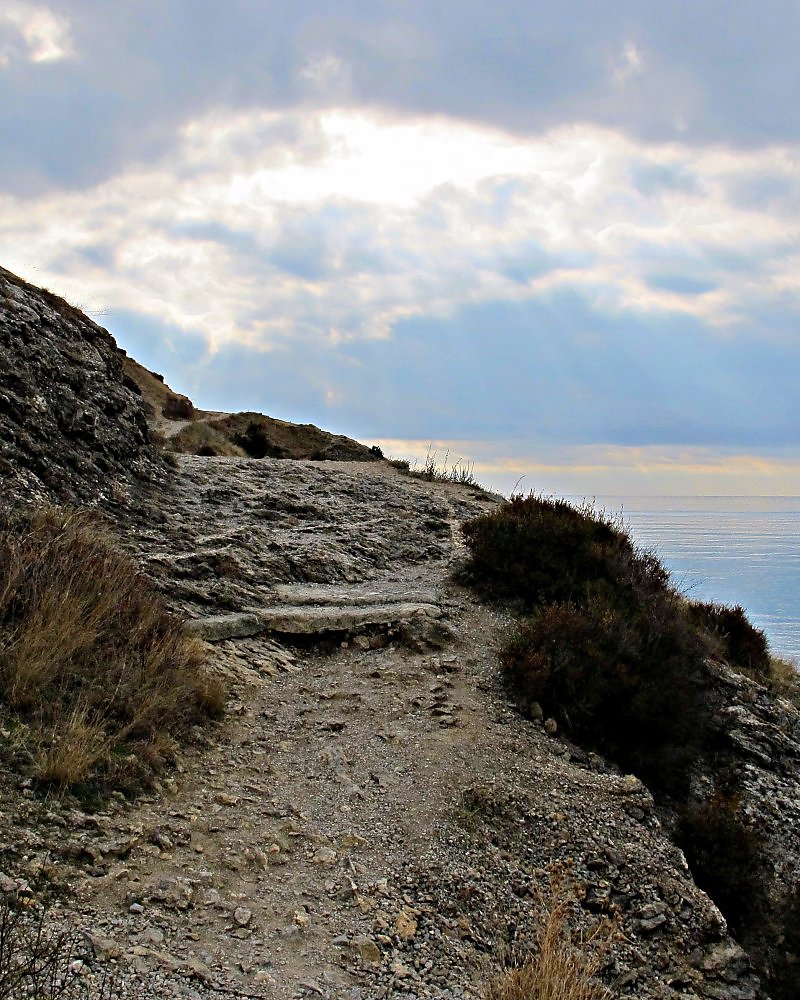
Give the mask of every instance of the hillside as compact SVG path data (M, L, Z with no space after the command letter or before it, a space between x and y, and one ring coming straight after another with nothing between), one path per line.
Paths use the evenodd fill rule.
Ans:
M206 646L209 666L232 686L225 720L196 734L171 771L131 802L119 794L90 805L71 796L44 799L31 780L16 773L7 752L0 763L0 886L45 868L67 891L57 917L83 932L79 968L96 984L103 967L115 973L114 997L403 998L484 998L488 981L510 954L533 943L555 885L565 895L573 940L604 942L598 954L602 977L615 996L662 1000L696 997L750 1000L768 995L715 904L698 886L668 832L675 821L638 779L564 739L551 720L523 717L504 688L496 653L514 624L511 612L485 603L453 579L466 551L460 525L501 502L475 486L410 477L363 446L338 452L340 437L281 424L281 448L312 440L327 453L314 457L177 454L173 469L150 443L156 432L172 438L190 423L213 424L233 444L259 416L211 414L171 402L169 386L119 353L110 335L64 304L0 270L0 434L4 497L20 499L49 496L99 504L159 591ZM783 884L796 884L798 868L800 717L758 684L718 664L714 668L721 759L746 777L747 808L768 842ZM715 773L697 774L696 788L713 788Z

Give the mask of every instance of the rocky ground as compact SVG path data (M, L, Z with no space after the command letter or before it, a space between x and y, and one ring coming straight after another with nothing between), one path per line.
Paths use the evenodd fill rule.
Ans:
M695 886L680 852L668 841L650 796L638 780L563 741L544 721L526 721L508 704L497 676L495 650L511 623L505 614L486 607L450 579L463 551L457 525L497 499L470 487L415 480L388 465L183 457L167 489L151 485L139 499L126 538L168 597L207 639L213 664L232 679L230 718L199 741L162 786L132 806L117 798L93 816L66 802L41 805L30 790L22 787L22 806L1 819L7 862L23 874L45 861L68 887L67 910L84 933L83 971L95 977L104 966L114 970L114 997L480 998L487 978L510 949L531 941L552 882L561 878L574 898L573 920L585 936L605 921L604 976L620 995L644 998L760 996L748 959L730 938L716 906ZM12 781L4 793L5 806L20 804Z

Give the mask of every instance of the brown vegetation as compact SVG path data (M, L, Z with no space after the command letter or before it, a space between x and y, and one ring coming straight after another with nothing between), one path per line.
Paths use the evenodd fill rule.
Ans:
M552 896L543 907L541 924L530 956L513 958L505 971L491 983L486 995L486 1000L609 1000L613 994L595 978L603 966L604 948L609 942L613 927L607 923L600 924L589 937L572 933L569 919L574 900L570 897L563 879L555 878L552 884Z
M174 741L194 723L222 712L225 697L221 684L205 669L203 645L184 634L179 620L168 612L132 559L120 553L90 514L55 508L5 512L0 519L0 705L13 729L17 758L38 780L62 786L81 785L91 778L107 785L133 787L147 779L174 751Z
M78 1000L109 1000L118 995L113 978L107 974L98 978L79 976L71 968L78 946L78 935L55 920L44 882L20 890L4 889L0 894L0 996L6 1000Z
M169 451L204 456L228 456L245 457L245 451L231 440L225 433L205 422L195 421L185 425L173 436L165 440L165 446Z

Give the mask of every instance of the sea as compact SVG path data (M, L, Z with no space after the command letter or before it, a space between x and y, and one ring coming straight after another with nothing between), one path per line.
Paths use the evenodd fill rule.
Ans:
M674 585L690 599L744 606L751 622L765 631L773 654L795 662L800 669L800 497L621 496L573 497L566 497L572 504L588 499L597 509L620 516L625 527L639 545L653 549L671 573Z

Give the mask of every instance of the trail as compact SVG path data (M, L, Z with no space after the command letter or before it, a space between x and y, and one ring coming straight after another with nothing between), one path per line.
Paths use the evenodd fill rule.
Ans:
M184 458L169 490L144 497L129 541L166 595L208 637L211 662L232 684L229 718L209 736L202 736L160 788L131 807L117 800L97 817L70 816L60 849L69 858L74 911L96 958L116 968L122 997L385 998L479 998L504 949L533 940L554 865L564 870L575 888L575 923L586 931L603 918L620 922L605 963L621 994L639 997L756 996L740 952L727 936L717 910L693 884L681 856L664 835L645 787L519 716L498 683L496 651L512 624L507 614L484 606L451 579L464 551L458 527L465 518L491 508L497 500L475 488L412 479L387 465ZM728 993L703 992L718 982Z

